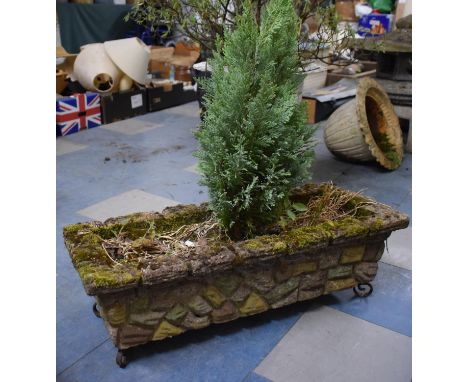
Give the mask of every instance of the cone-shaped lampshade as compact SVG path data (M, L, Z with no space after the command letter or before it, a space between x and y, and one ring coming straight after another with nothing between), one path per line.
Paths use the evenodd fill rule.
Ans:
M120 70L137 83L142 84L146 83L146 77L151 49L138 38L134 37L134 38L121 39L104 42L104 46L107 53L114 63L118 66Z
M101 93L117 91L118 89L120 80L123 74L120 70L109 57L106 52L102 43L95 43L82 46L79 54L75 60L73 74L83 87L88 90Z

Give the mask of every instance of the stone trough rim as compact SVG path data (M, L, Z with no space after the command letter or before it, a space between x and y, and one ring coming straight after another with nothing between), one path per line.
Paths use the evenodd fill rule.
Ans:
M171 267L158 269L157 277L145 274L144 270L134 270L107 264L108 272L128 272L133 276L120 285L110 286L100 286L91 278L85 279L80 276L82 283L87 294L92 295L106 294L144 287L169 284L184 280L195 280L211 275L243 267L248 267L281 259L289 259L302 253L321 253L331 247L339 247L353 241L364 241L380 233L390 235L392 231L408 227L409 221L408 216L397 211L389 206L373 201L372 209L375 214L372 218L362 219L362 223L367 227L366 231L355 235L345 236L345 232L339 233L332 239L324 238L311 245L295 248L293 252L283 251L274 252L265 249L251 252L243 246L250 240L237 241L231 248L221 247L216 254L198 259L201 263L198 268L194 268L194 259L187 259L179 258L172 262L182 267L180 273L176 268L176 273ZM114 224L120 220L136 215L142 219L152 217L169 215L178 208L196 208L200 209L208 207L205 202L198 206L193 205L181 205L167 208L160 213L139 213L108 219L104 222L88 222L75 225L85 228L101 227ZM80 264L75 264L74 257L78 247L70 238L65 235L66 226L64 229L65 243L77 272ZM376 229L371 229L372 225L378 218L384 222ZM89 266L98 268L105 266L102 264L89 264ZM272 237L276 235L264 235L264 237ZM97 235L91 232L84 235ZM241 257L242 262L238 263Z

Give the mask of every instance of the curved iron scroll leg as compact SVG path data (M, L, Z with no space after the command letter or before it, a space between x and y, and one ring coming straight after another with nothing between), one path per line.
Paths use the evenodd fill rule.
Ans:
M359 297L368 297L373 291L373 286L369 283L358 283L357 286L353 287L353 290L355 294Z
M100 313L98 309L97 308L97 303L94 303L92 308L93 312L94 313L96 317L101 318L102 318Z
M125 368L127 366L128 362L127 356L123 349L118 349L116 357L116 361L117 365L121 368Z

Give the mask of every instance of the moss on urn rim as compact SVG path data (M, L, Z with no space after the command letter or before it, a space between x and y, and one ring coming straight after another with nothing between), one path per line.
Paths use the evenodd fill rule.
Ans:
M161 213L138 213L116 218L109 219L103 223L95 222L67 225L63 231L64 239L74 266L79 274L86 291L90 295L114 292L120 290L133 288L140 284L149 285L156 283L154 277L145 277L148 272L158 271L164 283L164 273L174 272L174 264L184 263L189 272L179 277L203 277L200 269L209 272L211 267L222 261L228 261L231 268L244 264L247 257L250 263L267 255L278 256L289 256L307 248L322 248L332 244L336 241L348 238L363 237L378 232L405 228L408 224L408 217L387 206L375 202L355 216L333 221L327 221L313 225L304 225L275 234L264 235L232 244L219 242L212 243L205 249L213 255L209 256L204 253L198 253L188 257L173 255L159 255L144 269L138 259L125 260L117 262L109 256L103 246L104 240L111 238L124 231L127 237L133 241L159 233L175 230L183 225L201 222L207 219L211 213L206 203L199 206L193 205L181 205L167 208ZM320 186L309 184L291 191L291 199L300 201L320 192ZM233 252L233 256L226 260L226 248ZM173 277L166 280L174 281ZM200 267L200 262L206 266ZM368 199L362 198L359 202Z

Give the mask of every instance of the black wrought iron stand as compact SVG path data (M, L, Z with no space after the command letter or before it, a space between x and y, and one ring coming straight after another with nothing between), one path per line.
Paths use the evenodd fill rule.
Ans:
M373 286L369 283L358 283L357 286L353 287L353 290L355 294L359 297L368 297L373 291Z

